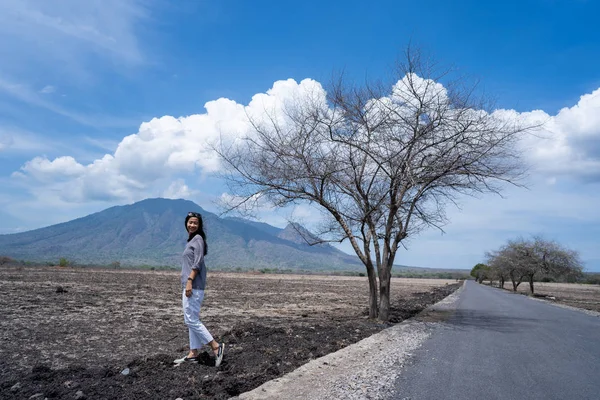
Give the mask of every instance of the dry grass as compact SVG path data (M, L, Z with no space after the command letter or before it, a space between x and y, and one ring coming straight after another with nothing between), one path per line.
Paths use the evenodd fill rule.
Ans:
M178 271L109 270L53 267L39 268L3 267L0 272L0 356L8 356L8 347L37 348L36 352L21 354L17 352L10 355L23 362L31 355L51 362L53 366L62 366L87 354L93 354L97 361L118 360L149 351L174 354L188 342L181 310L181 289ZM250 274L213 272L208 274L206 295L202 307L202 321L218 336L243 323L257 323L274 327L286 326L291 323L311 324L335 321L354 321L366 319L368 299L368 283L366 277ZM392 304L404 303L436 288L455 282L454 280L394 278L392 282ZM57 293L59 285L66 292Z
M368 284L366 277L354 277L209 273L205 300L202 305L201 318L214 336L227 344L226 358L220 368L215 368L210 356L203 352L201 362L174 368L171 360L187 353L189 344L188 331L183 322L181 303L182 290L179 271L128 271L53 267L27 268L1 266L0 274L0 393L5 393L19 382L21 386L12 393L14 398L30 398L38 392L53 398L74 398L77 390L82 390L88 399L124 398L145 399L199 398L226 399L287 373L311 360L336 351L384 329L390 325L369 319L367 314ZM458 285L446 285L456 281L413 279L393 279L391 317L398 321L408 318L451 293ZM126 366L131 369L127 377L120 373Z
M315 275L244 274L215 272L209 274L207 280L209 284L206 293L204 319L221 323L220 328L229 329L234 322L241 320L250 321L264 319L286 323L291 320L331 318L352 319L362 310L366 310L368 303L368 282L366 277L331 276ZM456 283L456 280L392 278L391 289L391 300L392 304L420 293L429 292L434 288Z
M549 300L563 304L584 309L600 312L600 285L596 285L569 283L553 283L535 282L534 285L535 294L539 296L543 296L556 297ZM529 284L524 282L518 287L517 292L525 294L530 294ZM512 290L512 285L510 281L507 281L504 288Z

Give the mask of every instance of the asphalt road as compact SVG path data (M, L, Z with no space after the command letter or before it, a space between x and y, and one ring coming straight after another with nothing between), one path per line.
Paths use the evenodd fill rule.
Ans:
M396 381L391 399L421 400L430 399L482 399L486 400L501 399L559 399L564 400L591 399L600 400L600 317L588 315L578 311L566 309L467 281L458 301L456 310L443 322L433 324L433 335L417 350Z

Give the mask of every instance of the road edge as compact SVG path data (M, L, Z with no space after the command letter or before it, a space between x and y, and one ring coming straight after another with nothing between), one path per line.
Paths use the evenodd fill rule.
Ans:
M600 312L579 307L572 306L555 301L545 300L547 299L532 296L531 294L519 292L515 292L509 289L492 286L484 285L493 289L497 289L510 294L515 295L519 295L527 297L528 299L541 302L558 307L575 311L578 311L588 315L596 317L600 317Z
M573 306L552 301L546 300L547 299L532 297L534 296L524 295L529 299L541 302L558 307L575 311L578 311L588 315L596 317L600 317L600 312L595 311Z
M466 285L466 279L459 288L438 302L431 305L416 315L347 347L313 360L282 376L266 382L254 389L231 398L231 400L280 399L351 399L380 398L382 394L391 390L402 367L415 350L423 344L430 336L433 328L432 324L448 317L456 307L457 302Z

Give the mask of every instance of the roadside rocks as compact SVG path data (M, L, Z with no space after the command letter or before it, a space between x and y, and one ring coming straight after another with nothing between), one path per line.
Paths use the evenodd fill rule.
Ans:
M81 385L77 382L72 381L68 380L70 381L65 381L63 384L63 386L69 389L74 389L79 387Z

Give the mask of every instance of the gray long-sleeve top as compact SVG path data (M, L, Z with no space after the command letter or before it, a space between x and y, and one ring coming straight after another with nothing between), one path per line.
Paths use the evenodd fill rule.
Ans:
M192 283L192 289L205 289L206 279L206 268L204 260L204 241L200 235L195 235L187 244L183 252L182 263L181 282L184 289L192 269L193 269L198 271L196 276Z

